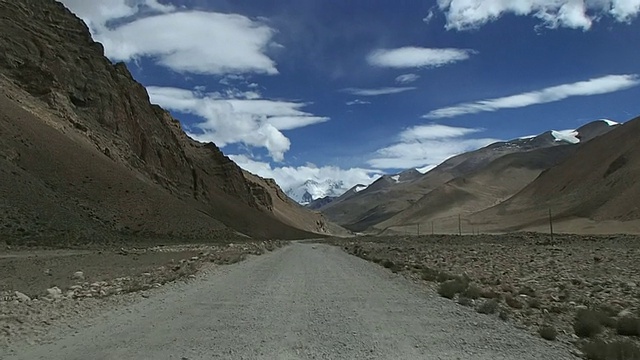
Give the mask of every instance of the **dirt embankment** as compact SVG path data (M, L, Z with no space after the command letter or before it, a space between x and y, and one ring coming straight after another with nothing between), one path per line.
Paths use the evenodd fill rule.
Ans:
M340 239L330 240L334 244L343 247L347 252L377 263L394 271L403 273L432 287L444 297L450 298L459 304L476 308L480 312L489 312L538 334L543 337L575 344L579 350L575 352L590 359L640 359L640 269L637 265L640 258L640 240L631 236L560 236L551 241L548 236L536 234L510 234L494 236L363 237L346 242Z

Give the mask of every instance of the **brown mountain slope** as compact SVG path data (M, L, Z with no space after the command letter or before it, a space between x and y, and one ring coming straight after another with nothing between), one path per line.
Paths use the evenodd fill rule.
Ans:
M316 226L321 216L299 208L278 212L282 202L274 200L270 191L254 181L248 181L241 169L221 153L214 144L200 144L187 137L176 120L159 107L151 104L143 86L134 81L124 64L113 64L103 56L102 46L93 41L84 23L54 0L0 0L0 59L1 103L0 164L3 180L0 185L2 195L1 232L15 237L27 231L33 238L73 233L158 235L207 238L212 233L228 228L256 237L301 238L315 235L300 229L324 231ZM286 225L282 220L283 212L292 216Z
M547 222L548 209L552 210L556 222L565 222L570 225L564 227L563 231L583 232L588 231L622 232L632 228L637 228L633 223L640 219L640 133L640 118L636 118L615 129L610 132L580 146L575 153L556 166L543 173L533 182L512 198L497 206L474 215L471 220L484 226L489 229L517 229L534 227ZM607 229L598 229L598 222L605 224Z
M575 152L577 146L557 146L534 150L527 152L506 155L495 160L488 165L469 175L456 178L442 185L425 195L414 204L391 218L375 226L379 231L404 231L408 227L415 227L421 223L423 231L431 231L432 222L439 232L456 232L458 216L466 217L470 214L483 210L498 204L512 196L534 180L544 170L549 168Z
M566 142L556 140L549 131L535 137L495 143L480 149L455 156L447 160L422 176L412 177L410 181L397 183L386 177L381 178L366 189L343 201L335 201L320 209L329 219L351 230L358 231L363 231L390 218L414 204L422 197L446 183L456 178L468 175L488 165L493 161L508 154L526 152L538 149L567 145ZM589 126L585 126L585 141L599 134L610 130L608 125L604 122L596 122Z

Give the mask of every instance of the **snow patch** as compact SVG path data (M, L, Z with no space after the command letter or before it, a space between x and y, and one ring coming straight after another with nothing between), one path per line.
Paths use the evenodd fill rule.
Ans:
M354 192L360 192L366 189L367 189L368 186L356 186L354 190L356 191Z
M395 181L397 183L401 182L400 181L400 175L393 175L395 176L391 176L391 179Z
M600 121L602 121L606 123L610 126L620 125L619 124L619 123L612 120L606 119L600 119Z
M551 133L557 142L563 141L568 143L575 144L580 143L580 139L577 136L579 135L577 131L575 130L566 130L558 131L552 130Z

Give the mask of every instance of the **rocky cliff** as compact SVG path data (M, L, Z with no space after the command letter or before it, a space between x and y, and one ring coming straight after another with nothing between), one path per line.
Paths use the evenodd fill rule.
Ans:
M93 41L86 25L61 4L52 0L0 0L0 80L2 84L2 132L0 136L4 156L2 165L9 178L0 185L5 193L13 193L13 200L4 199L4 208L31 215L17 216L28 219L46 200L59 209L49 211L67 213L69 218L91 214L89 222L50 225L59 229L76 230L84 227L117 231L128 231L198 237L213 230L228 229L252 236L290 238L311 236L306 230L322 232L316 225L322 216L300 208L295 211L297 221L288 221L277 215L279 203L274 204L273 193L254 181L249 181L241 169L212 144L201 144L189 138L182 129L179 122L163 109L151 104L145 88L134 80L124 63L113 64L105 57L102 45ZM49 192L27 186L28 180L44 187ZM5 210L5 229L14 227ZM20 185L30 188L24 195L18 195ZM41 226L39 233L47 233L47 226ZM35 146L25 145L16 136ZM28 228L35 225L26 220Z

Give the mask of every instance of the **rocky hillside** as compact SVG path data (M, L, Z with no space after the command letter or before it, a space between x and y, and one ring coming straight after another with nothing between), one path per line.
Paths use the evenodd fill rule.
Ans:
M357 194L344 201L335 201L320 209L329 219L353 231L363 231L379 224L386 226L391 224L400 225L396 220L389 223L384 222L411 207L421 199L452 180L469 176L488 167L494 161L510 154L525 153L538 150L587 142L618 127L617 123L607 120L597 120L572 131L548 131L536 136L516 139L504 142L498 142L477 150L465 153L452 157L425 174L408 176L408 181L394 181L394 177L384 177ZM523 187L537 175L533 177L525 176L520 179L527 182L510 185L507 193L501 192L501 197ZM443 205L439 202L433 205L438 209ZM407 221L414 221L414 217L408 216ZM554 164L555 158L548 162ZM449 200L442 199L445 203ZM546 169L541 167L539 171Z
M486 228L525 228L547 223L548 210L551 209L556 222L565 223L557 228L563 231L582 232L589 229L596 231L599 227L608 226L600 232L637 232L640 228L637 223L640 218L640 209L637 204L640 197L640 186L637 180L640 176L640 118L636 118L591 141L580 146L576 152L557 165L544 172L534 181L513 197L497 206L474 216L471 221L484 224Z
M0 205L0 234L35 239L64 236L86 238L111 236L106 233L177 237L205 237L222 232L238 232L256 237L298 238L312 236L309 232L326 232L321 215L299 208L286 212L295 214L295 220L284 219L279 211L283 202L274 198L274 191L262 181L252 180L214 145L195 142L184 133L178 121L160 107L151 104L145 88L134 80L124 64L112 64L104 55L102 45L93 41L85 24L59 3L52 0L0 0L0 163L0 192L3 196Z

